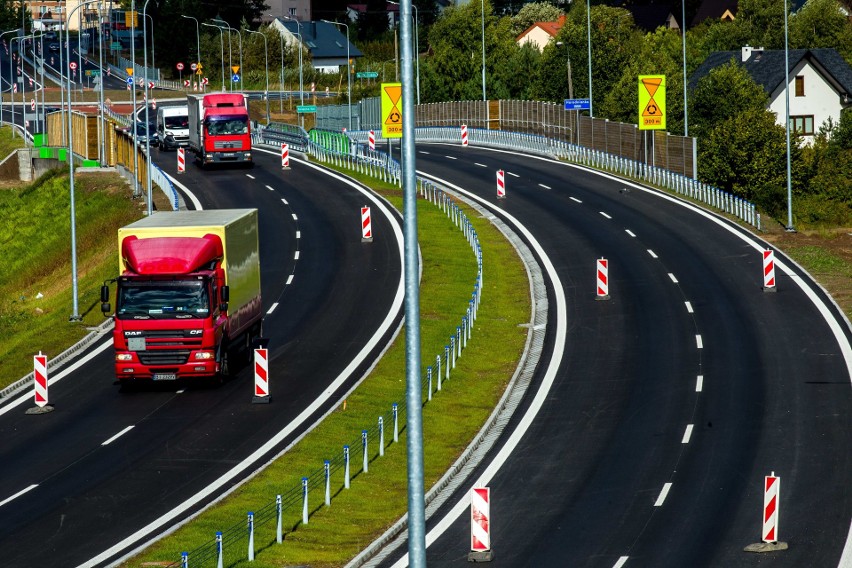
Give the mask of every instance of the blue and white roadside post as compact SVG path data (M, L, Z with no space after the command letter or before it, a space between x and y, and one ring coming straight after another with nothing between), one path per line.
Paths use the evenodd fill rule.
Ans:
M223 568L224 563L223 556L223 535L221 531L217 531L216 536L217 563L217 568Z
M248 561L255 561L254 540L254 512L250 511L247 514L248 543Z
M348 445L344 445L344 485L345 489L350 489L350 448Z

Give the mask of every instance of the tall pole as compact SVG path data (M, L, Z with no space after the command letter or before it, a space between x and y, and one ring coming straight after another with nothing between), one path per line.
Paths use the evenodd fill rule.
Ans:
M684 136L688 138L688 119L687 96L687 73L686 50L686 32L685 9L685 0L682 0L682 23L681 30L682 34L683 84L684 108Z
M12 70L12 60L11 55L12 53L11 44L14 39L15 38L11 38L9 42L10 56L10 79L9 84L10 98L13 93L13 82L14 76ZM0 33L0 39L4 35L11 33L15 33L19 30L10 30L5 32ZM3 104L0 104L0 123L2 123ZM13 118L9 122L14 122ZM14 129L12 126L12 131L14 134Z
M131 0L131 10L132 14L131 21L131 65L133 70L132 79L132 99L133 117L131 121L132 127L134 166L133 174L134 180L134 197L140 197L138 182L138 158L136 116L136 75L135 48L136 0ZM69 137L70 135L70 127L69 129Z
M197 49L197 56L196 63L199 64L201 63L200 48L200 32L199 23L198 19L194 17L181 14L181 18L191 19L195 21L196 27Z
M266 105L266 121L268 125L270 121L269 94L269 81L268 58L268 46L267 39L265 34L257 31L253 31L248 29L244 29L246 32L259 35L263 38L264 42L265 65L266 71L266 89L265 93Z
M298 54L299 66L299 79L300 101L300 105L304 105L303 67L302 57L303 45L303 37L301 33L301 24L299 20L284 14L284 18L297 22L297 34L299 38L299 50ZM300 122L302 127L304 127L304 115L300 113Z
M226 25L223 27L229 30L229 71L231 71L233 67L232 58L232 54L231 33L230 33L232 29L226 21L218 19L212 19L212 21L217 22L223 23ZM229 81L230 85L230 90L233 91L233 81ZM223 85L223 91L225 90ZM224 80L223 83L224 86Z
M221 27L206 23L201 23L202 26L206 26L216 28L220 33L221 58L222 84L222 91L224 92L226 89L224 69L225 69L224 62L224 50L223 31Z
M402 0L401 40L402 46L402 97L403 119L402 153L403 173L405 312L405 325L407 429L409 562L412 568L426 568L424 483L423 474L423 449L420 334L419 285L416 188L414 93L411 18L411 0Z
M485 65L486 67L485 44L485 29L484 6L484 0L481 0L481 30L482 52L482 64L481 68L482 74L482 93L483 101L487 101L486 94L486 72Z
M150 18L152 26L151 27L152 49L152 69L156 70L155 55L154 27L153 17L150 15L145 15L145 17ZM159 81L159 72L154 79ZM147 22L143 22L143 26ZM146 74L147 72L147 64L146 66ZM143 15L144 13L144 7L143 9Z
M347 50L346 67L348 95L348 127L351 132L352 128L352 119L351 96L351 79L350 60L351 62L350 53L349 28L347 24L338 22L334 22L327 20L322 20L322 21L336 26L341 25L346 28Z
M786 165L787 187L788 215L788 220L786 230L794 233L795 229L793 224L792 211L791 170L790 108L789 97L790 70L789 65L788 30L787 0L784 0L784 29L785 63L785 103L786 147Z
M588 75L589 107L589 116L593 118L593 106L592 83L592 69L591 46L591 36L590 31L591 27L590 20L590 0L587 0L587 39L588 61Z
M146 155L146 179L147 201L147 213L149 216L153 213L150 147L150 118L149 111L150 107L148 69L147 62L147 20L145 19L147 7L149 0L145 0L143 7L143 59L145 99L145 129L146 135L145 139Z
M101 71L99 78L99 115L100 119L99 123L100 145L100 163L103 167L106 163L106 152L105 148L106 142L106 123L104 115L104 95L103 58L103 36L101 22L102 15L101 12L101 4L99 1L98 6L98 23L99 53L99 68Z

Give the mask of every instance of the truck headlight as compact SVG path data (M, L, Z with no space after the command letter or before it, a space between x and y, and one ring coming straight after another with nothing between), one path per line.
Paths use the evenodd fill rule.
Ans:
M132 361L133 357L134 356L130 353L117 353L115 356L115 360L118 361Z
M214 360L214 353L211 351L200 351L196 352L194 356L195 360Z

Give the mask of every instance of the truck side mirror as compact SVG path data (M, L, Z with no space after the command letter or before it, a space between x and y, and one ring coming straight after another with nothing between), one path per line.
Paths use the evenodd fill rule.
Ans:
M100 294L100 298L101 302L108 302L109 300L109 288L106 284L101 287Z
M228 302L229 300L229 286L225 285L220 288L220 297L222 302Z

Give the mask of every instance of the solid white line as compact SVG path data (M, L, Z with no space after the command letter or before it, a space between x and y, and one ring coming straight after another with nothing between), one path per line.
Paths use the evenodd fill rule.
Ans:
M693 307L689 301L686 301L685 304L686 308L689 313L694 313Z
M271 191L275 191L276 190L272 187L268 185L264 186L269 190Z
M185 389L181 389L176 391L176 394L183 394L185 391Z
M480 163L474 163L474 165L481 167L488 167L487 165Z
M582 200L579 199L574 197L570 197L568 198L577 203L583 203Z
M245 174L246 176L247 177L253 180L256 178L253 175L249 174Z
M289 205L288 201L286 199L282 198L281 200L284 205Z
M655 252L651 249L647 249L647 251L652 258L657 259L658 257Z
M24 489L2 501L0 501L0 507L17 498L35 488L38 487L38 484L33 484L28 487Z
M506 171L505 173L516 178L517 178L521 177L519 175L512 172Z
M457 160L457 157L456 157L445 155L444 157L448 159L455 160Z
M601 215L608 219L612 219L612 217L606 213L601 211L600 214Z
M636 236L633 232L628 229L626 229L625 232L631 237L635 238Z
M541 188L548 189L548 190L552 188L551 187L541 183L538 184Z
M703 375L699 375L697 376L696 385L696 392L702 392L703 388L703 383L704 379Z
M423 150L419 151L419 153L426 155L428 155L431 153L427 151L421 151Z
M298 218L296 214L294 212L292 215L293 220L298 220Z
M122 430L118 433L108 439L101 444L102 446L106 446L134 428L134 425L130 425Z
M267 312L267 315L272 314L279 304L280 303L276 302L274 303L273 303Z
M628 556L623 556L618 559L618 560L613 566L613 568L619 568L623 567L629 558Z
M300 239L301 237L300 231L296 231L295 236L296 239Z
M696 344L698 349L702 349L703 347L703 342L702 337L700 334L696 334L695 339L696 337Z
M181 183L173 176L166 174L166 176L175 186L180 188L189 198L193 205L196 210L202 210L203 208L199 200L186 186Z
M674 274L670 273L668 273L668 275L673 283L678 284L678 281Z
M290 285L292 283L294 276L292 273L288 278L286 282L286 285Z
M296 250L298 251L295 251L294 260L298 260L300 257L300 251Z
M688 424L684 433L682 440L682 444L688 444L690 441L693 430L694 425L692 424Z
M656 507L661 507L664 502L671 488L672 484L671 482L664 484L663 488L654 505Z

